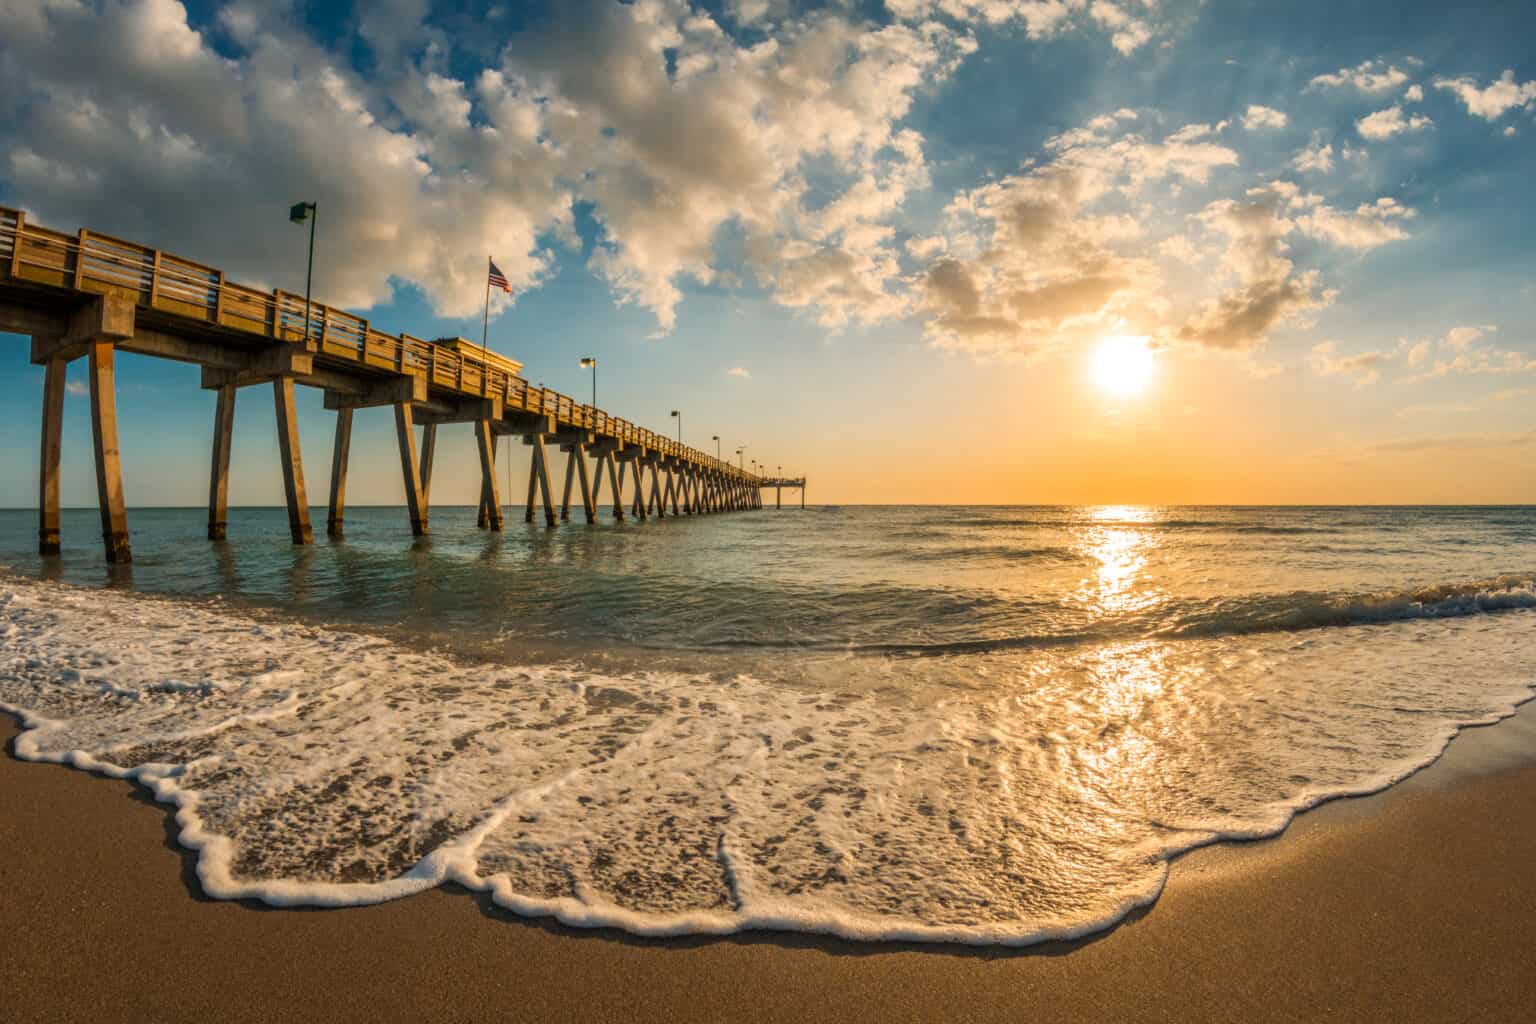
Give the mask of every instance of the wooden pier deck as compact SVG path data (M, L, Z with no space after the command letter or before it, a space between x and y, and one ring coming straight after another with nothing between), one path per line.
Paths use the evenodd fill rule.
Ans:
M504 512L494 470L499 437L520 437L532 450L525 518L530 523L540 511L549 527L569 517L576 482L585 522L594 523L606 481L615 518L700 514L761 508L763 489L802 488L805 480L768 479L552 390L538 387L472 354L403 334L384 334L357 316L282 290L259 290L227 280L221 270L128 241L82 229L72 235L27 222L24 212L0 206L0 331L30 336L32 362L45 367L40 456L39 549L45 555L59 552L59 474L65 370L69 360L87 358L99 506L108 561L131 561L119 452L114 381L114 355L120 351L198 364L203 388L216 392L209 498L209 538L225 539L233 406L239 387L272 385L289 526L295 543L310 543L312 535L294 403L295 385L321 388L326 408L337 412L326 531L342 536L352 416L355 408L393 406L409 520L414 534L427 534L437 425L473 423L482 476L479 522L484 529L501 530ZM551 479L552 447L567 455L563 493L558 503Z

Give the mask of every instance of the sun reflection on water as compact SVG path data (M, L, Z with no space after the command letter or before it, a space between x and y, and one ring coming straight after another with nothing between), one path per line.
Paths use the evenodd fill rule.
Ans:
M1077 539L1078 546L1090 563L1096 563L1096 570L1081 580L1071 599L1099 616L1106 618L1146 612L1163 603L1165 594L1148 575L1149 560L1161 545L1156 532L1148 528L1158 517L1157 510L1139 506L1105 506L1090 510Z

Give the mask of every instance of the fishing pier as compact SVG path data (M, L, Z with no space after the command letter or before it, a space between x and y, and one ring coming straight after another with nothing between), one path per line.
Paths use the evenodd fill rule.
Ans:
M614 518L704 514L763 508L763 491L771 488L779 508L783 489L800 489L803 509L805 480L762 476L518 377L519 365L468 343L444 344L374 330L368 320L282 290L259 290L226 280L222 271L131 242L83 229L71 235L28 223L22 211L0 207L0 331L30 336L30 361L44 367L39 487L39 552L59 554L61 437L67 363L86 358L98 497L107 560L119 563L132 560L119 452L114 373L117 351L198 364L202 388L216 393L209 492L208 537L225 540L234 401L239 388L270 384L275 404L278 448L293 543L310 544L313 536L295 412L295 386L322 388L325 408L336 413L326 532L342 537L353 412L360 408L392 406L410 526L415 536L427 535L437 426L458 423L472 424L482 472L478 524L489 530L503 529L503 507L494 470L499 439L516 437L532 448L524 521L532 523L541 512L548 527L569 519L578 483L581 516L595 524L606 481ZM563 492L557 495L551 480L556 453L566 454Z

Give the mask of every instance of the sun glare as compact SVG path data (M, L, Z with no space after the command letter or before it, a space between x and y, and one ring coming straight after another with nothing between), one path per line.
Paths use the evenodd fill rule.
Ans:
M1108 337L1099 343L1093 357L1092 371L1094 379L1101 390L1115 397L1127 397L1144 391L1153 373L1153 355L1145 337L1118 335Z

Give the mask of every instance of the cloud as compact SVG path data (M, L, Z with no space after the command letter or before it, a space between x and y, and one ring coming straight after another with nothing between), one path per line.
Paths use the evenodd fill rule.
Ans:
M1421 131L1433 126L1433 122L1428 116L1416 114L1405 116L1401 106L1396 105L1365 116L1356 122L1357 130L1362 137L1371 140L1383 140L1398 134Z
M744 44L684 0L569 0L496 51L475 38L453 39L425 25L421 0L362 6L353 31L327 48L314 41L289 7L238 0L215 13L213 29L197 30L174 0L146 0L136 4L51 4L8 19L0 78L0 104L19 144L0 156L0 174L44 221L83 223L194 256L254 285L300 286L302 239L281 214L299 198L319 203L316 291L331 303L363 309L388 300L398 284L418 286L443 316L472 315L483 300L485 257L492 253L518 293L535 288L552 272L560 246L575 246L578 207L599 227L589 263L620 299L649 309L663 329L673 326L684 283L720 280L719 239L729 226L750 240L788 241L785 260L761 257L751 265L774 295L824 322L899 314L894 240L883 224L927 178L921 138L898 128L917 90L945 78L975 45L967 34L937 23L874 25L833 10L793 15L786 4L737 4L733 15L759 26Z
M1234 285L1207 302L1176 331L1180 340L1214 348L1245 350L1260 347L1276 326L1304 320L1308 313L1330 304L1337 294L1322 288L1318 271L1298 271L1287 255L1285 237L1295 226L1283 215L1283 192L1260 191L1248 201L1219 200L1208 205L1199 217L1211 229L1229 240L1225 260L1236 280Z
M1332 144L1315 143L1311 146L1300 150L1291 161L1291 166L1303 172L1327 173L1335 166L1334 151Z
M1342 68L1337 72L1315 76L1309 83L1309 88L1351 88L1368 93L1383 93L1395 90L1410 79L1405 72L1380 60L1368 60L1353 68Z
M1030 40L1043 40L1074 30L1083 31L1095 29L1109 33L1110 43L1117 52L1129 55L1154 38L1161 30L1156 17L1160 12L1155 0L885 0L885 7L895 17L911 23L918 24L943 18L995 26L1013 22L1022 23Z
M1125 206L1150 186L1208 182L1213 170L1237 165L1236 152L1205 139L1210 126L1188 126L1157 140L1130 133L1109 140L1089 130L1069 131L1046 142L1049 158L1016 174L957 195L946 211L949 223L943 256L924 270L916 302L930 339L941 346L975 352L1029 352L1087 338L1131 314L1142 320L1161 306L1157 275L1141 220L1125 212Z
M1108 0L1094 0L1089 10L1094 20L1112 32L1111 42L1113 47L1122 54L1130 54L1152 38L1152 28L1148 23L1129 14L1124 4L1117 4Z
M1287 115L1282 111L1265 106L1255 105L1250 105L1243 119L1243 126L1249 130L1284 128L1288 121Z
M1296 225L1303 233L1349 249L1366 250L1409 237L1400 222L1416 217L1416 211L1403 206L1392 197L1383 197L1371 204L1361 203L1353 213L1344 213L1320 203L1296 218Z
M1444 337L1443 344L1457 351L1464 351L1473 343L1488 334L1498 330L1495 325L1482 325L1480 326L1460 326L1451 328Z
M735 366L726 371L728 375L739 378L746 379L751 377L750 371L744 367L740 366Z
M1337 355L1338 341L1323 341L1312 348L1309 363L1314 372L1322 376L1342 375L1355 377L1354 386L1359 389L1372 385L1380 379L1382 367L1391 359L1391 353L1377 350L1345 356Z
M1404 91L1403 100L1410 102L1422 102L1424 95L1422 86L1416 83L1410 86Z
M1431 344L1426 338L1409 349L1408 367L1421 371L1404 379L1403 383L1416 383L1436 378L1454 375L1501 375L1536 372L1536 359L1518 350L1504 350L1477 345L1498 329L1495 325L1452 326L1434 347L1437 357L1430 363Z
M831 330L915 317L933 344L978 353L1027 353L1092 339L1123 324L1163 342L1247 349L1333 300L1318 270L1293 265L1287 242L1300 235L1359 250L1403 237L1412 212L1385 205L1339 205L1292 190L1251 197L1226 121L1164 129L1158 110L1118 108L1052 138L1013 171L947 195L934 195L927 141L907 123L917 97L946 82L977 47L974 24L1010 25L1039 41L1076 32L1137 54L1168 30L1167 6L1147 0L888 0L892 19L865 19L864 5L742 0L708 6L684 0L566 0L524 29L446 32L423 0L367 4L324 45L286 0L233 0L194 27L174 0L92 5L63 1L13 10L0 60L0 112L18 143L0 154L0 176L44 223L85 224L194 256L256 286L301 287L303 236L282 214L300 198L320 204L315 291L328 302L363 309L389 300L398 287L418 288L443 316L478 315L489 253L522 295L579 252L618 300L648 310L662 332L674 326L685 291L696 284L761 287L773 301ZM1335 147L1316 142L1291 162L1313 172L1334 167ZM1288 124L1283 112L1254 104L1242 117L1251 130ZM1361 67L1362 89L1397 70Z
M87 383L83 381L67 381L65 385L65 391L67 395L78 397L84 397L89 395L89 387Z
M1438 78L1433 81L1435 88L1452 92L1465 106L1469 114L1491 121L1496 120L1513 108L1536 104L1536 82L1517 83L1513 70L1505 70L1499 79L1484 87L1479 87L1472 77Z

